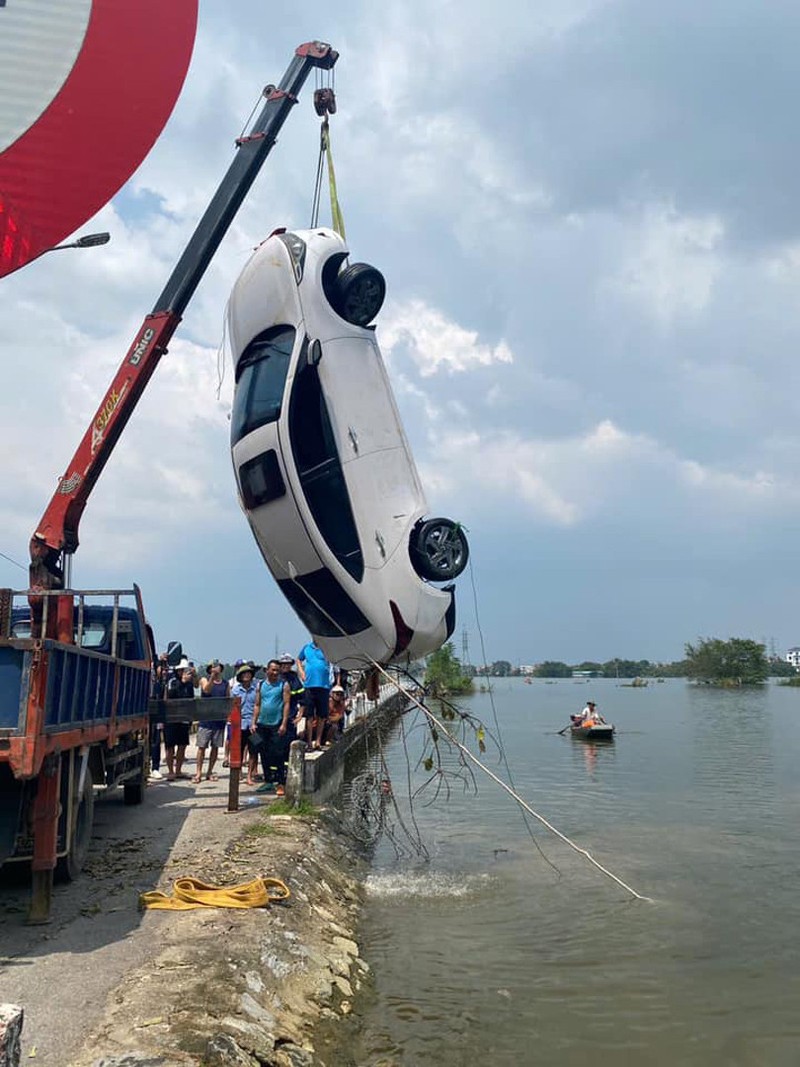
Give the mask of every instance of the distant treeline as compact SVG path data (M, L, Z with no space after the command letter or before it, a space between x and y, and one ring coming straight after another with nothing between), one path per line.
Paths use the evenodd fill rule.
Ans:
M534 677L555 679L572 677L577 673L590 677L618 679L686 677L698 677L699 673L693 657L669 663L654 663L648 660L630 660L618 658L603 662L587 661L571 664L560 661L545 661L535 667L532 673ZM484 668L467 665L463 672L471 675L498 677L518 676L526 672L502 659ZM793 677L797 672L789 663L777 657L766 659L768 675L775 677ZM693 654L696 650L688 646Z

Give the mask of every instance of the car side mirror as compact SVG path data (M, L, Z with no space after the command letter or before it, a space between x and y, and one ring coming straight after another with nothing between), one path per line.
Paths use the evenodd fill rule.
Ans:
M174 641L170 641L167 646L167 662L170 667L177 667L183 658L183 654L182 643Z

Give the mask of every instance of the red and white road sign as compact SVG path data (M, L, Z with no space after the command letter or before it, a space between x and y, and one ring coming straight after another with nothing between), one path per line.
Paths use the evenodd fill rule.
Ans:
M21 266L74 231L110 199L142 161L166 123L185 78L195 38L198 0L0 0L0 277Z

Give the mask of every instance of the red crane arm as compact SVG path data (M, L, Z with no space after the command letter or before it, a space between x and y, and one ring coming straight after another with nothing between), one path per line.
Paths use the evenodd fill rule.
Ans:
M184 311L269 152L310 71L315 68L332 69L339 55L326 43L314 41L299 46L279 85L264 89L265 104L246 135L238 139L236 155L172 273L152 312L146 317L59 483L30 541L30 589L58 589L64 587L63 558L74 553L79 545L78 526L89 496L182 317Z
M74 553L77 548L79 522L89 496L133 411L180 321L180 316L168 311L152 313L146 317L68 466L31 540L31 584L55 589L59 586L38 572L42 564L55 579L61 577L58 557L62 552ZM33 582L35 565L38 580Z

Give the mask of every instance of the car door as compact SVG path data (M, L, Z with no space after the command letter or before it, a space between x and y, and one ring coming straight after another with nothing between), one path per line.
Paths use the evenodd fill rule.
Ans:
M323 344L320 375L328 405L332 429L338 448L355 520L361 537L365 566L380 569L401 545L405 548L410 527L426 509L425 497L401 421L380 351L372 335L365 331L365 336L333 339Z

